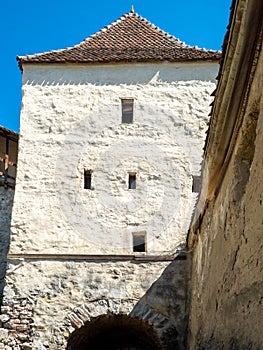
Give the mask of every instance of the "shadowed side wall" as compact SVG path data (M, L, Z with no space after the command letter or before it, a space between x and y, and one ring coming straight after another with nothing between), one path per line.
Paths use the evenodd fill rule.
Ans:
M11 217L14 195L14 190L10 188L6 189L1 186L0 189L0 303L1 305L1 300L3 293L5 273L6 273L6 263L10 240L10 229Z
M7 255L10 242L10 230L11 218L14 196L16 174L16 170L18 147L18 134L12 131L0 126L0 306L3 293L5 275L6 271Z
M263 139L263 121L262 72L263 63L261 47L262 43L262 19L257 21L257 15L252 16L253 11L260 11L260 4L256 1L239 1L236 12L238 19L242 18L240 33L237 41L244 40L244 47L248 42L253 44L253 39L245 40L247 32L244 24L249 24L250 14L256 28L249 26L251 34L255 29L254 54L250 63L243 57L239 46L232 60L232 66L237 51L239 60L234 67L242 66L242 71L238 76L239 80L249 64L251 69L245 80L243 85L236 86L227 100L231 107L226 115L229 128L233 116L237 132L230 141L226 153L234 142L233 151L224 176L218 186L213 199L209 202L198 227L193 228L189 236L189 245L193 250L192 279L191 283L192 289L189 328L189 349L262 349L263 345L262 323L263 307L263 260L263 237L262 233L263 221L263 163L262 159ZM223 124L224 117L223 113L222 92L219 85L215 101L221 104L220 111L216 117L216 106L211 128L206 157L208 169L213 171L212 160L216 158L209 152L218 139L213 133L216 127ZM233 115L234 108L233 101L239 89L242 96L239 101L238 112ZM226 73L227 57L223 70L222 79ZM230 46L236 35L232 32Z
M188 291L190 271L190 259L185 254L181 253L176 259L167 266L160 277L157 279L135 306L130 314L132 317L136 317L145 321L154 327L157 333L159 338L162 342L162 350L183 350L187 348L186 342L187 338L188 299Z

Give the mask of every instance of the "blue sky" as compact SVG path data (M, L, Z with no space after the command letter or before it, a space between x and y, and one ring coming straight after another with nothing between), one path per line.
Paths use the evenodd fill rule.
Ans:
M29 0L23 2L16 0L4 0L0 6L1 59L1 74L2 80L0 85L1 93L0 124L12 130L19 131L19 119L21 100L21 73L17 66L16 55L24 55L72 46L118 18L124 13L129 12L133 3L137 13L151 21L156 25L190 45L195 45L209 49L221 49L222 43L229 17L229 11L231 0L190 0L186 1L172 0L115 0L111 1L102 0L98 1L80 0L47 0L43 1Z

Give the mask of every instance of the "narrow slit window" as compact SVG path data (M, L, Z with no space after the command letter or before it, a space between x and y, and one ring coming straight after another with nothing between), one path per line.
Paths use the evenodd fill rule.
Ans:
M193 181L192 184L192 192L197 193L199 193L201 189L201 176L194 176L196 175L192 176Z
M133 235L133 252L146 252L146 233L144 232L134 232Z
M133 123L133 118L134 104L134 100L132 99L121 99L122 105L122 123L127 123L125 124Z
M91 180L92 174L90 170L84 170L84 189L91 189Z
M130 175L129 173L128 188L131 189L136 189L136 175L135 173L131 173Z

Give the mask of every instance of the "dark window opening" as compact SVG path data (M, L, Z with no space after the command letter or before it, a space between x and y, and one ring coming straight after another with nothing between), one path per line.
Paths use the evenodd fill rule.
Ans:
M192 192L199 193L201 189L201 176L193 176L192 191Z
M90 170L84 170L84 189L91 189L91 176L92 174Z
M146 252L146 233L144 232L136 232L138 233L133 233L133 252Z
M136 174L132 173L133 174L129 174L129 179L128 188L131 189L136 189Z
M132 99L121 99L122 105L122 123L133 123L133 112L134 100Z
M15 187L17 159L18 141L18 136L8 135L8 131L0 130L0 186L4 186L6 188L10 187L14 189Z

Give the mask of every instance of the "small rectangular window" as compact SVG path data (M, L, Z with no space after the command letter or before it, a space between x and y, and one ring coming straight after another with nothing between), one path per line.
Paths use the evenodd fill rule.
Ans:
M121 99L122 105L122 123L133 123L133 112L134 100L132 99Z
M136 173L131 173L129 174L128 187L130 189L136 189Z
M192 192L199 193L201 189L201 176L194 176L196 175L192 176L193 180L192 185Z
M146 232L134 232L133 235L133 252L146 252Z
M84 189L91 189L91 176L92 174L90 170L84 170Z

